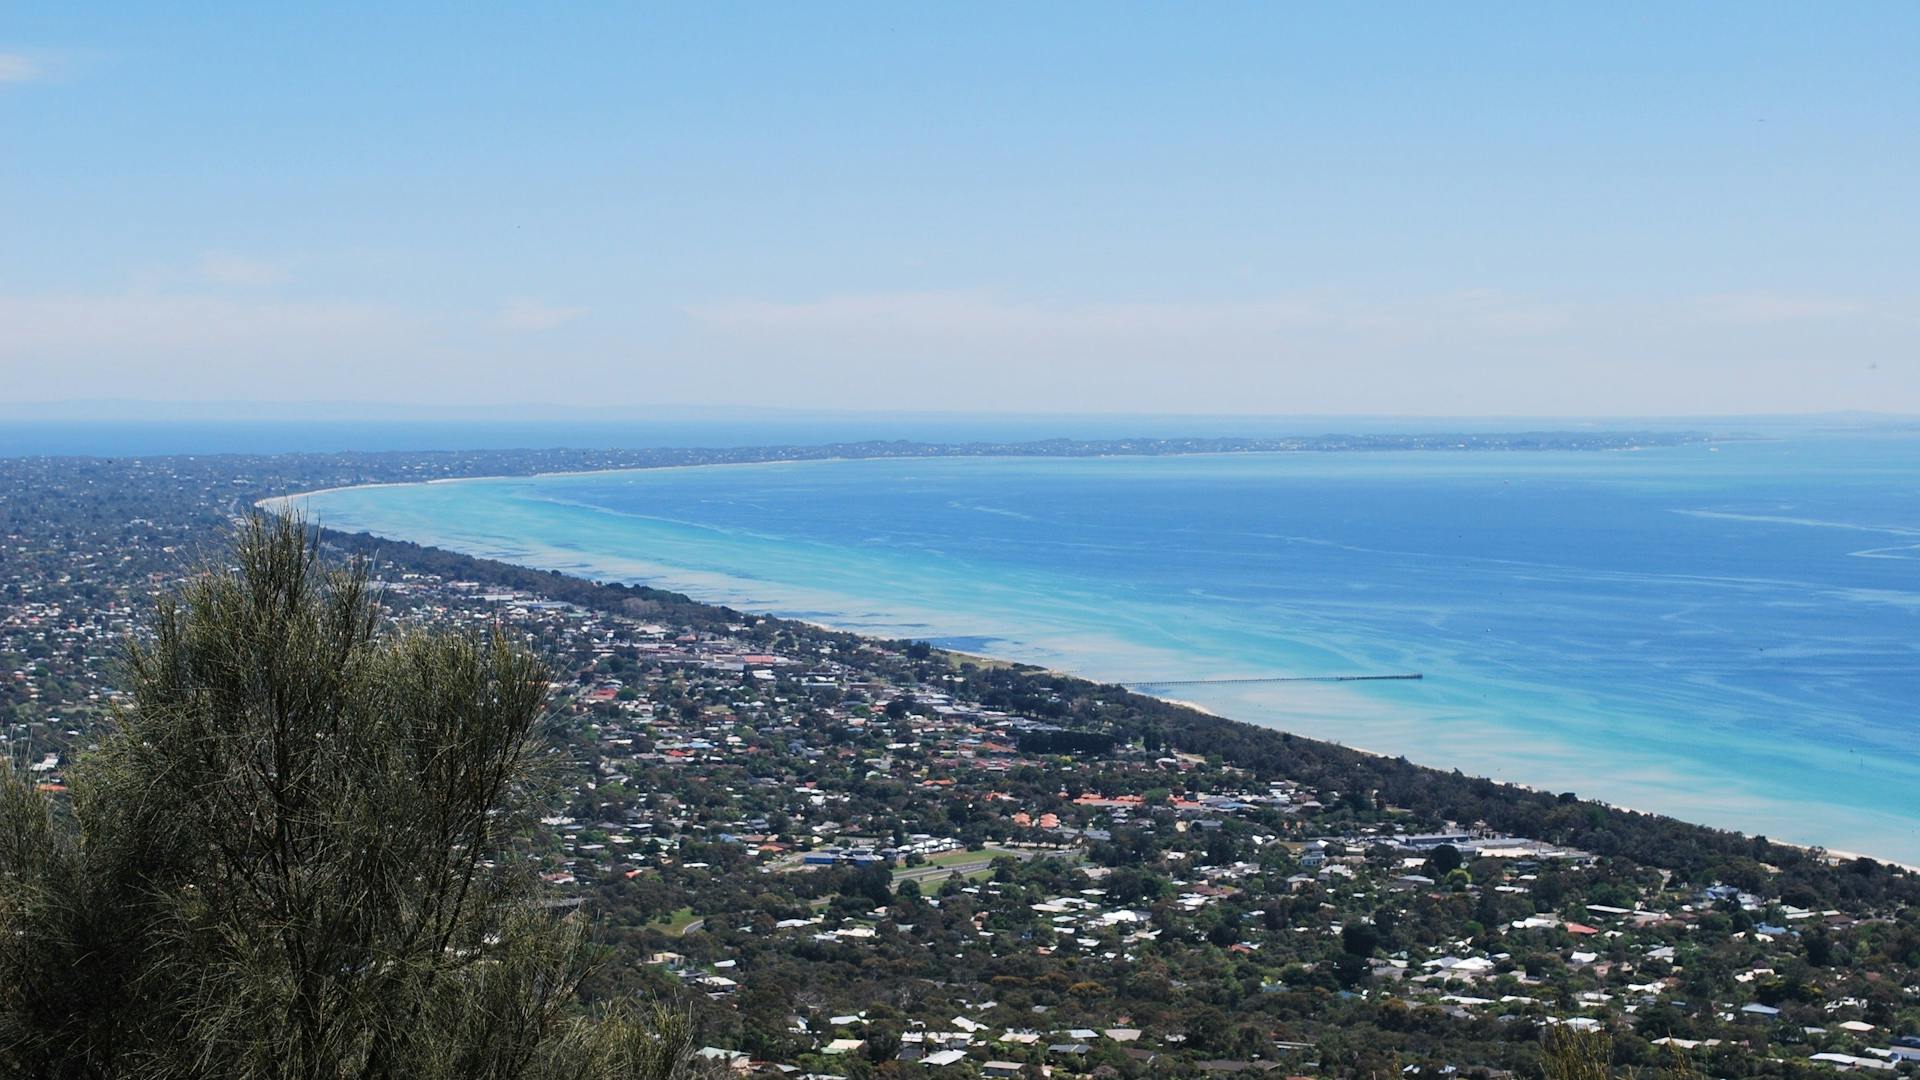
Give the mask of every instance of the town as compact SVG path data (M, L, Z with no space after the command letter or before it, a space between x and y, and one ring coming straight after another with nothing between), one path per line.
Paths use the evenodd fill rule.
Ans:
M329 557L366 559L392 621L519 636L550 664L552 791L531 848L553 908L593 919L603 958L587 989L601 999L653 994L694 1010L703 1057L716 1072L798 1078L1001 1076L1539 1076L1543 1030L1606 1032L1620 1067L1729 1077L1920 1069L1920 882L1911 873L1432 770L1234 723L1137 694L916 642L881 642L621 584L586 582L405 544L326 533ZM334 458L16 459L0 468L0 718L14 764L50 793L115 709L118 643L140 629L153 594L195 571L253 499L307 487L501 467L501 463L343 455Z

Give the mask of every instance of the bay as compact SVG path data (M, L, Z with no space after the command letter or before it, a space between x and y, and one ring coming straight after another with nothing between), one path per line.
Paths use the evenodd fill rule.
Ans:
M658 584L707 600L886 636L919 638L1140 687L1233 717L1420 761L1790 840L1920 864L1920 437L1879 434L1797 437L1616 452L1365 452L1143 457L890 459L662 469L344 489L294 499L318 522L594 578ZM1364 683L1194 683L1200 680L1416 672L1422 680Z

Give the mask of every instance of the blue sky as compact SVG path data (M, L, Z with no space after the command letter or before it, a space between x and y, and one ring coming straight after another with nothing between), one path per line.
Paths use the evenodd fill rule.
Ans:
M704 5L672 9L345 5L298 13L288 5L9 5L0 13L0 365L16 402L91 399L432 402L443 407L712 405L1129 412L1630 415L1920 408L1920 5L1661 5Z

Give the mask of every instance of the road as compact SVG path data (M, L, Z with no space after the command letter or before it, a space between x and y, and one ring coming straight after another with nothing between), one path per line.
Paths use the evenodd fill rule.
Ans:
M990 868L994 856L984 856L980 859L946 865L933 865L903 868L895 870L894 879L895 883L908 880L923 881L929 878L943 878L956 873L963 876Z

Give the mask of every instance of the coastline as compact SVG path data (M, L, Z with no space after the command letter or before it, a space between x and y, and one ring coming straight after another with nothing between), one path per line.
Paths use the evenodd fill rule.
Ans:
M270 502L288 501L335 493L367 489L454 484L472 482L603 475L630 472L758 467L815 463L902 459L876 455L871 457L827 456L799 459L771 458L759 460L653 465L630 465L591 469L571 469L434 478L424 480L386 481L339 485L258 499L251 505L264 510ZM1288 451L1216 451L1174 455L1085 455L1091 457L1139 456L1199 456L1266 453L1284 453ZM911 460L963 460L967 455L948 454L917 457ZM1008 458L1016 458L1024 455L1002 455Z
M337 485L263 497L252 501L255 508L269 509L266 504L354 490L470 482L600 475L625 472L742 467L878 460L962 460L973 457L1049 459L1090 459L1176 457L1217 457L1341 453L1531 453L1554 452L1579 453L1633 453L1688 445L1713 446L1726 441L1752 441L1758 437L1705 432L1688 432L1687 437L1671 442L1595 447L1539 448L1450 446L1444 447L1320 448L1314 447L1104 452L1047 455L1038 453L889 455L885 454L835 455L647 465L641 464L582 469L561 469L429 478L422 480L378 481ZM715 453L754 448L715 448ZM1485 437L1474 432L1461 437Z
M252 504L255 508L276 512L266 504L336 493L369 489L454 484L471 482L602 475L629 472L759 467L827 462L842 462L872 460L899 460L894 458L833 456L801 459L776 459L681 464L631 465L592 469L574 469L432 478L424 480L386 481L339 485L257 499ZM929 455L912 460L952 460L965 455ZM1284 451L1229 451L1220 453L1279 453ZM1196 453L1182 456L1202 456Z
M589 476L613 473L638 473L664 469L701 469L725 466L753 466L870 460L866 457L831 457L650 465L625 465L615 468L554 470L541 473L515 473L342 485L256 499L253 505L267 512L281 513L299 510L299 501L306 497L361 488L401 487L486 479L529 479L542 476ZM1667 819L1744 836L1765 835L1770 842L1807 851L1818 851L1833 859L1870 858L1882 863L1920 871L1914 864L1814 842L1789 840L1741 829L1737 824L1703 824L1699 819L1671 812L1644 810L1632 805L1589 796L1582 800L1626 812ZM1290 725L1249 721L1190 700L1129 690L1203 715L1273 731L1283 731L1368 756L1412 761L1406 753L1393 753L1352 745L1323 734L1304 734ZM1025 667L1081 682L1097 685L1115 685L1107 681L1044 663L942 648L942 652L993 664ZM873 640L887 640L870 629L851 629L815 619L794 618L751 608L739 608L757 614L794 621L838 633L847 633ZM1492 770L1467 768L1465 773L1505 786L1536 793L1553 794L1555 789L1501 777ZM1275 450L1209 452L1206 456L1283 455L1294 452ZM926 455L928 460L952 460L972 455ZM577 580L591 583L593 579L576 572L560 571ZM1097 456L1194 456L1198 455L1101 455ZM695 599L710 606L726 602ZM516 565L527 566L509 559L501 560ZM655 585L659 588L676 589L670 585Z
M1132 689L1121 684L1108 684L1071 671L980 653L935 646L936 652L956 658L1010 667L1025 667L1052 676L1095 685L1121 685L1126 691L1229 723L1251 726L1287 734L1284 730L1239 719L1194 701ZM1920 875L1920 865L1877 856L1869 853L1766 836L1767 842L1824 858L1835 863L1864 859ZM1677 821L1690 826L1734 833L1751 839L1758 834L1691 821L1675 815L1585 796L1580 799L1619 812ZM850 634L871 641L883 640L858 630L851 630L814 619L791 618L762 612L752 613L766 618L777 618L836 633ZM1372 758L1400 759L1406 755L1389 753L1320 736L1299 736ZM1556 794L1550 788L1489 774L1474 777L1498 785L1542 795ZM1439 768L1410 762L1422 768Z
M1819 853L1832 861L1845 862L1864 859L1920 874L1920 864L1906 863L1856 851L1769 837L1768 842L1812 854ZM1147 694L1162 701L1209 716L1238 723L1245 723L1194 702L1166 696ZM1582 801L1591 802L1622 812L1685 821L1672 815L1598 799L1582 797ZM1549 790L1525 782L1488 775L1480 778L1501 785L1549 795ZM1373 757L1395 757L1399 756L1336 741L1320 739L1351 751ZM1754 835L1740 830L1739 835L1750 836ZM1080 678L1069 673L1061 672L1069 677Z

